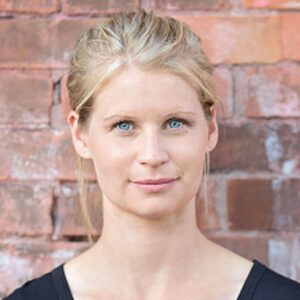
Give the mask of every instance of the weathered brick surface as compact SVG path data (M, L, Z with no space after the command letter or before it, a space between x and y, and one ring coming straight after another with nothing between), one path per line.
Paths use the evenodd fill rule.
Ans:
M96 0L85 1L77 0L62 0L63 10L64 13L72 15L83 14L98 14L103 12L107 13L108 12L113 12L118 11L124 9L128 9L137 8L139 4L138 0Z
M45 19L5 19L0 21L0 42L1 46L0 57L0 67L2 66L11 68L16 66L21 67L38 67L52 64L51 63L51 58L50 21Z
M300 1L288 0L244 0L244 3L245 7L250 8L262 8L281 9L288 9L286 10L295 9L300 9Z
M28 235L51 234L53 229L52 226L51 214L52 200L52 189L45 183L39 183L7 182L0 182L0 234L13 234Z
M60 241L56 242L50 241L40 241L33 239L11 240L7 239L0 242L0 274L1 272L0 294L7 295L27 281L31 279L42 275L63 263L71 259L86 249L90 245L87 243L71 242L64 242Z
M0 102L1 106L0 117L0 124L7 124L16 127L48 127L50 121L48 114L52 99L52 83L48 75L43 73L23 73L15 71L0 71Z
M230 8L230 1L226 0L203 0L205 1L191 0L184 1L176 0L157 0L157 8L159 9L174 10L213 10L226 9Z
M231 230L268 230L272 229L273 217L272 213L273 209L273 194L271 181L266 179L232 179L228 180L227 193L227 199L228 221Z
M212 172L244 171L247 172L279 172L285 174L299 174L300 162L299 150L300 138L298 122L292 123L276 123L272 124L258 123L251 123L239 125L221 125L219 129L219 141L216 149L211 152L211 168Z
M232 93L233 85L231 72L226 68L222 67L218 67L220 68L215 68L214 73L214 75L216 83L216 91L218 96L222 102L223 106L219 105L217 106L218 110L217 111L219 119L221 120L224 118L228 118L232 117L233 109L233 97Z
M66 120L68 115L68 114L71 110L69 96L67 86L67 75L66 75L62 78L60 86L61 88L61 98L62 108L63 116Z
M240 97L237 99L241 102L246 103L246 115L249 117L300 117L300 67L297 65L286 64L281 66L254 67L246 68L244 71L242 76L237 83Z
M52 70L51 74L51 78L54 83L53 100L53 104L51 107L50 113L51 123L51 127L55 130L69 130L69 126L67 122L67 113L68 112L64 113L64 86L62 86L63 79L66 74L68 71L68 69L59 69L55 70Z
M10 19L6 20L0 20L0 40L3 51L0 52L0 67L19 67L42 68L53 67L55 68L68 67L71 53L79 36L99 20L97 19L82 19L78 20L66 19L57 20L37 19Z
M300 50L299 52L300 44L300 34L299 36L300 28L300 13L296 14L286 14L282 16L282 35L284 54L284 58L288 60L291 60L300 61Z
M251 260L256 259L265 264L268 265L268 254L269 249L268 246L268 242L271 237L270 234L259 235L251 236L246 236L241 234L237 235L225 234L220 235L217 234L213 235L207 235L207 237L226 248L238 254Z
M282 59L279 25L280 23L279 16L230 16L182 16L177 17L189 24L200 36L203 40L204 46L213 63L251 63L255 62L268 63L276 62ZM1 51L0 60L2 66L9 67L19 66L24 67L46 67L50 65L56 67L67 67L68 65L71 53L76 41L81 34L99 20L95 19L66 19L51 21L45 19L37 20L19 20L1 20L0 27L0 36L6 37L0 39L3 46L4 51ZM291 47L296 50L293 55L289 55L289 51L295 51L289 49L289 40L285 38L286 52L285 52L288 57L295 55L297 56L296 47ZM283 28L285 29L286 35L292 35L290 25L286 24ZM296 23L297 14L294 18ZM294 41L298 37L293 37Z
M65 184L61 186L56 202L54 215L55 221L55 236L68 236L83 235L87 234L87 230L81 211L79 195L79 189L77 185L71 184ZM100 234L102 229L102 203L101 192L99 188L98 189L98 184L93 184L89 189L88 198L89 212L91 219L93 225L96 230L95 234Z
M44 1L36 0L0 0L0 11L12 12L23 13L32 13L47 14L55 12L58 10L58 0L42 0Z
M286 180L278 179L272 179L273 201L274 202L273 209L274 218L273 221L273 227L278 230L300 231L300 178L295 178L291 179L284 179Z
M53 32L52 52L53 58L57 65L61 67L69 67L69 62L73 49L78 38L93 25L99 21L99 19L63 19L54 21L52 30Z
M279 235L274 236L273 238L269 240L269 249L270 267L276 271L288 277L300 282L300 237L298 231L296 234L295 232L285 233L284 232Z
M280 34L280 16L235 16L185 16L178 16L178 18L190 25L203 40L204 49L205 49L213 63L217 64L224 63L241 63L274 63L280 61L282 57Z
M296 230L300 228L300 179L261 179L255 178L253 179L232 179L228 180L227 193L227 199L228 221L231 230Z
M17 179L21 180L28 179L35 179L39 180L46 179L69 179L76 180L77 161L74 150L72 145L69 131L64 132L54 131L38 131L34 132L30 131L2 130L1 135L2 146L0 149L0 156L6 158L1 162L0 171L0 179Z

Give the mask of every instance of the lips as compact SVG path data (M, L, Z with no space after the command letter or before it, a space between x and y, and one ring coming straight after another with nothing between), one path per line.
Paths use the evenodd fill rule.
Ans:
M145 192L152 192L150 193L157 192L163 192L169 189L176 184L176 182L178 178L162 178L158 179L148 179L140 181L136 181L132 183L139 189L144 191Z
M140 181L134 181L134 183L143 184L157 184L170 183L176 180L176 178L162 178L158 179L148 179Z

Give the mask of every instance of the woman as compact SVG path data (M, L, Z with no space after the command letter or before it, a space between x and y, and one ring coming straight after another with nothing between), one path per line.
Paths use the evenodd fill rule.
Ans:
M6 299L74 299L78 300L97 299L181 299L240 299L300 300L300 284L274 272L256 260L250 261L208 240L197 228L195 214L195 202L197 195L205 190L205 172L208 168L208 154L216 147L218 136L215 105L218 101L214 89L211 65L202 50L200 40L188 26L170 17L161 17L141 11L113 14L85 33L77 43L72 59L68 80L68 86L72 110L68 118L75 150L81 158L92 161L102 194L103 212L103 226L101 237L90 249L49 273L24 285ZM83 210L89 223L84 193L82 193Z

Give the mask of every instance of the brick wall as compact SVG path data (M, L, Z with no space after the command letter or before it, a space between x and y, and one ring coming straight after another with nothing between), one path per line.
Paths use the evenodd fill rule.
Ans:
M79 212L78 191L76 187L76 157L73 150L66 118L69 109L66 87L66 75L71 50L79 35L106 13L139 6L175 16L189 24L203 39L204 47L215 66L215 74L219 95L225 103L225 111L220 121L220 138L218 146L211 156L211 175L209 181L209 217L203 214L204 204L199 202L197 222L208 237L250 259L256 258L281 273L294 279L300 280L300 53L300 1L276 0L196 0L124 0L114 1L44 0L0 0L0 128L1 148L0 185L0 296L5 295L24 282L49 270L87 248L88 244L84 237L85 229ZM98 190L94 187L91 192L91 199L95 198ZM96 219L100 234L102 221Z

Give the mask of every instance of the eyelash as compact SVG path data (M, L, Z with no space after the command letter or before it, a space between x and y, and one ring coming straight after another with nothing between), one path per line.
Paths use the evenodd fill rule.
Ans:
M187 121L183 119L179 118L173 118L171 119L170 119L166 122L168 123L172 121L178 121L182 123L183 125L190 126L190 123ZM133 122L129 120L123 119L125 120L122 120L113 124L112 127L112 129L116 128L119 124L127 122L133 124ZM126 131L120 130L121 132L125 133L125 134L129 132L129 130L124 130ZM181 127L179 128L175 128L175 130L177 130L181 129Z

